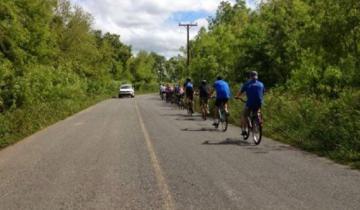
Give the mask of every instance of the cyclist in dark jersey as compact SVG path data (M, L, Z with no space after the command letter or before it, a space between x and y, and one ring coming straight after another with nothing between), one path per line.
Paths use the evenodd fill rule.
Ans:
M193 100L194 92L193 84L191 83L191 79L189 78L187 79L186 80L186 81L184 85L185 90L186 98L190 100Z
M206 111L208 115L209 113L208 102L210 95L210 91L206 80L203 80L201 83L200 87L199 88L200 105L201 107L204 106L206 107Z

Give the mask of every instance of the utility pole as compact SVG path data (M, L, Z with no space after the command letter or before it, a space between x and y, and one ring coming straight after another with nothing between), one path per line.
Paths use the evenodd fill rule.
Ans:
M195 23L196 24L181 24L180 22L179 26L182 27L186 27L187 31L187 67L189 67L190 61L190 41L189 43L190 35L190 28L193 27L199 26Z

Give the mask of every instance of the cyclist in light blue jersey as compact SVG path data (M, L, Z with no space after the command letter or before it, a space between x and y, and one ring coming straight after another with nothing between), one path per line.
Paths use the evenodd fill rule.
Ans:
M217 119L219 118L218 114L218 110L223 104L224 108L224 109L227 115L229 114L228 109L228 100L230 99L231 93L229 85L226 81L225 82L221 76L218 76L216 81L213 86L215 91L216 91L216 99L215 104L216 108L215 113L215 119ZM216 121L215 120L214 125L216 125L219 123Z

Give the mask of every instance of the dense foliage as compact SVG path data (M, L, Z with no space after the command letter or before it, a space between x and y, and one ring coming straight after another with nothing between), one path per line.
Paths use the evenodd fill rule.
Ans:
M99 99L117 92L120 81L129 82L135 82L140 90L142 84L147 84L146 89L157 80L157 74L158 68L155 64L155 59L163 59L159 55L142 52L137 56L133 56L131 48L120 41L119 35L101 32L91 29L92 17L80 8L72 5L68 0L1 0L0 5L0 147L5 146L17 138L25 135L81 109Z
M197 82L203 79L213 81L217 74L223 75L230 83L234 89L238 89L241 83L246 81L246 73L251 70L259 71L260 78L265 84L269 91L267 95L265 107L267 133L277 138L310 150L333 157L341 161L360 162L360 53L360 0L273 0L263 1L255 11L247 8L244 0L238 0L233 5L227 2L222 2L219 7L216 16L210 20L209 29L202 28L197 36L191 43L192 59L190 68L182 71ZM235 113L241 106L232 101Z

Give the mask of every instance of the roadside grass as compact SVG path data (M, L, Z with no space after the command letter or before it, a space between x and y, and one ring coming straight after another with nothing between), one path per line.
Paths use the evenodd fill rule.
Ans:
M69 99L61 101L44 103L39 103L34 106L18 109L11 111L5 113L0 115L0 149L2 149L17 142L30 135L59 121L64 119L101 101L110 97L107 95L101 95L97 96Z
M264 134L273 139L331 159L339 163L348 165L355 169L360 169L360 91L347 91L338 98L332 100L307 96L293 96L276 90L267 93L263 109L264 123ZM229 109L230 113L230 123L240 126L240 118L244 103L230 99ZM195 110L200 111L199 102L197 98L195 105ZM214 107L214 100L210 100L210 108L213 113Z
M339 163L350 165L353 168L360 169L360 91L346 91L336 99L321 98L307 95L293 97L292 95L273 91L268 94L264 108L265 124L265 135L282 142L292 145L321 156L327 157Z
M77 94L68 98L55 101L40 102L21 108L17 108L0 114L0 149L2 149L17 142L30 135L53 124L77 113L99 102L109 98L117 98L117 91L105 91L101 94L91 94L92 96L80 94ZM144 86L136 91L136 95L140 95L156 93L155 84L150 86ZM118 81L111 85L113 87L108 89L116 90L119 85Z

